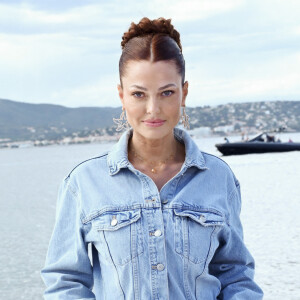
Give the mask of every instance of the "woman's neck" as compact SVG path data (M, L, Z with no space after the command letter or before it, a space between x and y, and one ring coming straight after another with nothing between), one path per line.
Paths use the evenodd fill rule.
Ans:
M175 156L178 151L178 143L175 139L173 133L160 139L148 139L144 137L133 132L133 135L129 142L128 150L130 154L135 153L139 156L144 158L145 162L150 161L154 162L157 161L162 161L173 155Z
M173 134L166 136L161 139L150 140L133 133L133 137L129 140L128 151L128 158L131 163L137 168L143 172L147 174L151 174L155 177L162 175L165 172L173 172L175 167L177 171L177 166L180 167L185 159L185 145L176 140Z

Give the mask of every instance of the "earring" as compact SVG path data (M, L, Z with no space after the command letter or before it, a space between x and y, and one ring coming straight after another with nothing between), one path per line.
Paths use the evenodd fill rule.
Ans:
M189 117L186 113L185 108L185 106L183 106L181 119L182 121L182 123L185 129L189 129L190 128L189 123Z
M119 119L115 118L113 118L113 122L117 124L117 126L116 131L120 131L124 129L126 129L126 130L130 128L129 123L128 123L124 108L122 108L122 112Z

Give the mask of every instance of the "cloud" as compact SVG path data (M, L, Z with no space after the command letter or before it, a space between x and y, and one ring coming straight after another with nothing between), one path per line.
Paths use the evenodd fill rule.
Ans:
M64 105L72 107L87 106L97 106L116 107L121 106L117 90L117 84L119 83L119 79L117 74L114 75L102 76L97 81L79 85L80 86L75 87L67 88L52 92L49 96L51 103L57 103L61 102L65 104Z
M210 103L220 103L237 99L237 101L278 97L286 98L299 96L300 92L297 84L300 65L298 53L298 42L300 31L298 12L300 8L300 2L295 0L275 1L215 0L185 1L179 0L162 2L157 0L150 1L140 1L128 0L125 4L119 0L105 1L70 1L35 1L31 0L21 1L12 0L0 2L0 98L7 98L21 101L58 103L72 106L93 105L106 105L110 100L113 106L119 106L119 101L116 97L115 85L118 81L118 62L121 52L120 43L123 32L127 30L132 21L137 22L144 16L155 18L161 16L172 18L174 26L181 34L187 69L186 73L190 83L189 103L194 106Z
M11 5L18 6L25 5L31 7L31 9L38 10L50 11L57 12L69 10L71 8L83 6L87 5L87 4L95 2L95 0L63 0L65 1L57 0L46 1L26 0L0 0L1 4ZM102 0L97 1L98 2Z
M3 33L24 34L57 33L67 33L78 34L83 33L91 29L100 31L103 36L110 34L112 32L106 29L112 28L111 24L114 19L108 17L113 8L112 4L108 2L104 4L92 4L79 7L75 7L63 12L58 12L38 10L33 9L32 6L25 3L21 5L7 5L0 4L0 18L1 32ZM105 25L106 30L102 31ZM16 20L13 23L12 20Z
M131 21L138 22L142 17L147 16L151 18L155 18L161 16L172 19L177 22L205 19L213 16L231 11L237 8L243 4L246 0L229 0L225 1L219 0L212 1L208 0L178 0L161 2L160 0L146 1L127 0L126 5L119 1L86 1L84 6L82 1L74 1L73 6L71 1L67 1L67 5L60 5L63 1L56 1L52 2L42 1L29 1L27 0L20 3L16 1L0 3L0 27L2 32L19 33L31 33L71 31L79 30L80 32L85 29L107 27L102 33L104 36L108 28L118 27L121 24L125 30L124 24L128 23L128 27ZM63 11L57 8L65 8ZM13 24L10 20L16 20ZM113 10L114 14L110 14Z
M164 16L167 18L171 18L175 21L187 21L204 19L233 10L237 8L242 5L246 1L242 0L213 0L215 1L207 0L182 0L172 1L172 5L169 1L154 0L150 2L146 2L147 4L145 11L149 12L154 15L159 16Z
M258 61L249 57L248 61L242 62L238 70L232 69L232 64L231 60L221 60L216 62L217 65L222 61L218 68L215 67L213 72L206 72L207 66L202 66L200 62L187 72L187 79L189 82L189 94L188 105L197 106L207 104L214 105L229 102L261 101L266 100L300 100L300 89L299 85L300 79L299 67L300 63L300 52L282 58L278 57L276 58L271 57L262 61ZM219 73L220 69L225 71Z

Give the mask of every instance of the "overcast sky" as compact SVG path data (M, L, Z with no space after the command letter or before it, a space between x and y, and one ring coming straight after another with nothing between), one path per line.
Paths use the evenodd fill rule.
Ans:
M4 1L0 0L0 98L33 103L48 103L59 104L71 107L86 106L120 106L116 85L119 83L118 64L121 53L121 37L132 21L137 23L144 16L151 18L163 17L172 19L172 23L180 33L186 65L186 78L189 82L189 93L186 106L198 106L224 104L230 102L243 102L267 100L300 100L300 0L192 0L176 1L113 0L107 1L97 0L54 0L42 1L32 0L22 1L10 0Z

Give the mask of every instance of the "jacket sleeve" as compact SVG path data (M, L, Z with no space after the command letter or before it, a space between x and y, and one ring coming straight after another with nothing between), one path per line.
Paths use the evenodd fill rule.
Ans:
M87 244L85 244L82 223L80 217L80 207L76 191L70 184L70 178L66 177L60 186L58 195L56 211L56 219L54 229L50 241L46 258L45 266L41 271L41 275L46 287L44 294L44 298L48 300L69 299L95 299L95 295L92 292L93 282L92 267L88 255Z
M222 231L223 233L220 237L220 243L211 262L209 269L210 273L217 277L221 283L221 291L218 299L229 300L237 300L241 299L246 300L259 300L263 298L263 292L254 281L254 262L253 258L246 247L243 240L243 231L240 219L241 201L240 186L238 181L236 179L234 188L229 197L230 214L228 219L228 223Z

